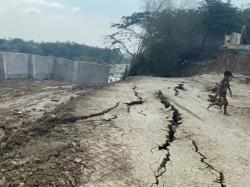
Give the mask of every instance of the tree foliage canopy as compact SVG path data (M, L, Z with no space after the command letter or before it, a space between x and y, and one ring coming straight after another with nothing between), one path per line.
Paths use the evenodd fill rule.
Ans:
M203 57L207 57L208 52L217 51L224 42L224 35L234 32L240 32L242 25L246 24L250 29L250 13L249 9L241 10L232 5L230 1L225 2L221 0L202 0L197 7L182 9L169 7L171 0L165 1L156 0L156 3L151 3L150 8L148 8L144 11L135 13L130 16L123 17L120 23L112 25L120 31L115 34L118 38L123 32L129 32L134 26L139 27L143 30L143 34L140 38L140 44L137 52L134 56L130 72L131 75L174 76L178 70L180 64L188 60L191 60L195 58L201 58L199 54L203 53ZM127 34L128 37L136 36L133 32L131 35Z

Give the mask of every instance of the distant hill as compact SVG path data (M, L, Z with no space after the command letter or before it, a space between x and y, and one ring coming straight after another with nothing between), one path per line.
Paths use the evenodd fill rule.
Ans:
M52 56L65 58L77 61L82 61L110 64L129 63L129 59L122 54L119 49L113 49L94 47L83 44L80 44L72 42L44 42L40 43L32 41L25 41L18 38L12 39L0 39L0 51L5 52L12 52L25 53L41 55L46 56Z

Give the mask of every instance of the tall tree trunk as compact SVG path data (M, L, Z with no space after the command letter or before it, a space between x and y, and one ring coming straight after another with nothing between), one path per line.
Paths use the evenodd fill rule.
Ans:
M207 38L207 33L206 31L203 35L202 45L202 49L206 48L205 47L206 42Z

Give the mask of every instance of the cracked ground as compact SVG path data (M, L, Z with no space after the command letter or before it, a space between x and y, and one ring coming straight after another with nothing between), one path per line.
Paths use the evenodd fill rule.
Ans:
M100 187L150 186L181 187L185 186L196 187L212 186L219 187L247 187L250 183L250 85L242 79L234 79L232 83L233 98L228 98L230 103L229 110L232 116L224 116L218 106L207 110L208 103L207 99L212 89L221 78L221 76L208 74L189 78L153 78L149 77L133 78L123 82L101 87L86 87L53 82L2 82L0 90L0 108L1 112L0 137L0 187L38 186L89 187L95 186Z

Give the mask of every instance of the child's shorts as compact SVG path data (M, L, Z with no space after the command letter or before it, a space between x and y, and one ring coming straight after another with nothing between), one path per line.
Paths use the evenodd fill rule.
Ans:
M228 105L228 101L226 97L220 97L219 100L219 105L222 106L224 105Z

